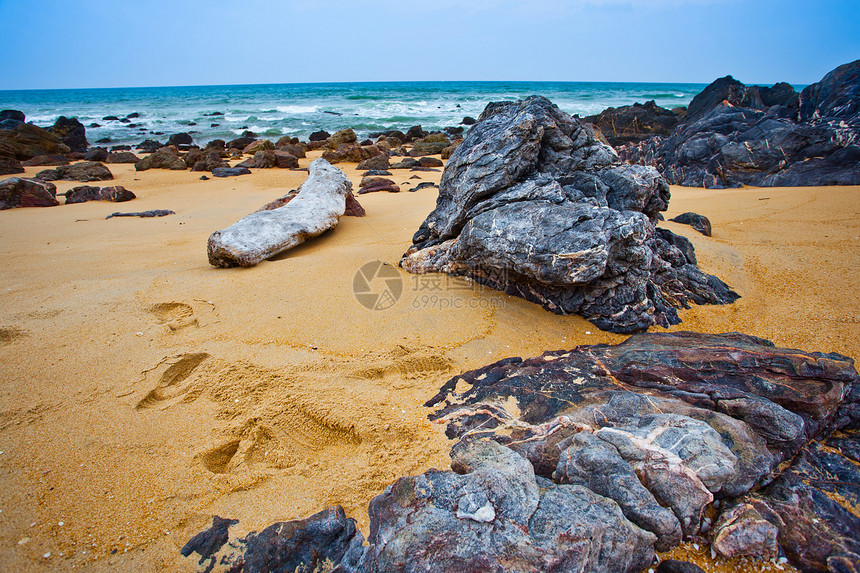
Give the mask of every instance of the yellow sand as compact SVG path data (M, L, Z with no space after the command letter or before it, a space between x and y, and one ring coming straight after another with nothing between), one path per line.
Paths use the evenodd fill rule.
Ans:
M392 308L374 311L361 306L352 293L353 276L364 263L378 259L395 266L415 230L435 204L436 190L358 196L369 216L342 218L336 230L252 269L216 269L207 264L207 236L300 184L305 173L274 169L234 178L199 181L200 173L153 170L137 174L131 165L110 165L117 181L139 196L126 204L98 203L0 211L0 329L0 570L196 570L194 561L181 559L178 549L216 515L240 519L239 531L257 530L276 521L302 517L339 502L367 533L367 503L398 477L447 466L449 443L422 406L452 375L511 355L528 356L580 344L623 341L578 317L559 317L520 299L444 277L418 278L402 273L403 294ZM664 225L694 240L702 269L722 277L744 297L732 306L699 307L683 312L683 328L711 332L740 331L769 338L780 345L858 356L860 187L712 191L674 188L669 216L690 210L709 216L715 236L707 239L683 225ZM156 219L104 219L111 212L171 208L177 215ZM395 182L439 181L440 173L394 172ZM357 186L360 175L349 163L342 166ZM78 185L61 181L59 192Z

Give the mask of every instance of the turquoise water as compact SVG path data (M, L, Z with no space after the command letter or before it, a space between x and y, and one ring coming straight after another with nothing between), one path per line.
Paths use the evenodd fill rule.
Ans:
M459 124L464 116L477 117L488 102L517 99L534 94L546 96L566 112L583 116L598 113L604 109L655 99L658 105L670 108L687 105L706 85L698 84L576 82L393 82L389 83L335 83L53 90L0 91L0 109L21 109L36 126L49 126L61 115L78 118L86 127L89 143L108 136L113 144L133 144L148 138L163 140L170 134L182 131L191 132L196 142L204 143L217 138L231 140L247 129L272 140L285 135L303 138L320 129L332 131L352 126L362 137L373 131L408 128L417 124L429 131ZM132 113L140 114L128 124L102 120L106 116L124 117ZM88 127L95 122L101 127Z

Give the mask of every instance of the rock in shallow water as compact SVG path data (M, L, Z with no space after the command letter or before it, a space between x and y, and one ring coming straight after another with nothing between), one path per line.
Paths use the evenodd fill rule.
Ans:
M590 128L561 111L544 97L534 96L521 101L490 103L451 157L443 173L437 205L413 237L413 245L404 255L400 266L413 273L441 272L469 276L477 281L538 303L555 313L579 313L603 329L619 332L638 332L656 324L666 326L680 322L676 308L694 303L724 304L739 297L717 278L705 274L668 239L672 233L654 228L659 212L667 209L669 186L654 168L622 164L613 149L597 140Z
M213 233L209 239L207 249L210 264L221 267L251 266L291 248L336 226L346 207L346 195L352 190L352 184L340 170L332 166L325 159L318 159L310 164L308 179L300 186L298 195L284 206L276 209L259 211L245 217L230 227Z

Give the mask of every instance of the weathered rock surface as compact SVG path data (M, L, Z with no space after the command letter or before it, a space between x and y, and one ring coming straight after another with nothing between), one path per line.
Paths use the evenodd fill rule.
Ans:
M66 192L66 204L82 203L89 201L98 201L121 202L129 201L136 198L134 193L121 186L116 186L100 188L95 186L78 186Z
M363 161L358 164L357 169L362 170L387 170L389 167L389 157L387 153L381 153Z
M308 179L300 186L298 195L285 206L277 209L260 211L247 216L228 228L215 232L210 236L207 249L210 264L221 267L242 266L253 266L261 261L291 248L336 226L346 207L346 195L352 190L352 184L341 171L322 159L318 159L310 164Z
M98 162L90 161L83 161L67 165L63 165L59 166L55 169L42 171L36 174L35 178L47 181L64 180L80 181L83 182L112 180L113 176L109 169L104 165Z
M515 357L453 378L428 405L443 405L432 417L447 424L447 435L465 442L490 437L530 460L537 474L561 483L575 483L616 501L628 520L657 535L657 547L662 549L699 532L704 509L716 498L736 498L757 487L768 485L734 503L725 502L725 511L712 530L715 550L726 555L776 556L777 539L794 563L804 570L827 571L827 559L856 559L860 542L860 519L850 511L860 502L860 466L819 444L834 430L847 431L860 427L860 380L851 360L840 355L776 348L768 341L738 334L716 335L676 333L637 335L616 346L583 346L570 351L549 352L526 361ZM769 486L779 463L792 462Z
M25 166L51 166L68 165L69 161L65 156L53 154L51 155L43 155L21 162L21 165Z
M705 236L712 236L712 230L710 221L707 217L691 212L687 212L670 219L670 221L688 225Z
M244 175L251 174L250 169L243 167L235 166L237 167L221 167L213 168L211 172L214 177L226 177Z
M0 175L20 173L24 173L25 170L20 161L16 156L15 148L0 139Z
M656 166L671 184L713 188L738 187L742 185L767 186L860 185L860 79L860 60L839 67L826 75L821 81L806 88L798 95L788 84L777 84L770 88L743 85L729 76L715 81L691 102L685 121L668 137L661 136L620 148L619 154L630 163Z
M115 151L108 154L105 160L106 163L113 164L136 164L140 159L137 155L130 151Z
M56 198L56 186L49 182L33 179L14 177L0 181L0 210L21 207L43 207L60 205Z
M360 183L360 188L357 194L364 194L374 192L383 192L396 193L400 192L400 188L393 180L382 177L364 177Z
M135 165L135 171L144 171L150 169L184 170L188 167L185 161L180 157L177 149L173 145L162 147L149 155L139 160Z
M85 128L76 118L67 118L61 115L48 130L59 138L72 152L86 152L88 145Z
M597 127L609 143L613 147L643 140L655 135L669 136L684 117L686 111L682 108L680 112L658 107L653 99L644 104L636 103L632 105L615 108L611 107L596 115L584 117L583 120Z
M19 123L12 129L0 129L0 144L5 144L14 151L14 156L19 160L27 160L38 156L55 154L64 155L71 151L69 147L63 143L58 136L44 129L31 124Z
M544 98L535 96L522 101L491 103L449 160L443 173L436 207L413 236L413 245L404 255L400 266L413 273L440 272L471 277L476 281L541 304L555 313L580 313L601 328L618 332L636 332L657 324L664 326L681 322L676 309L692 302L720 304L734 301L738 296L716 277L703 274L676 245L671 232L655 229L656 215L668 205L669 187L654 168L622 164L612 148L598 141L588 127L561 111Z

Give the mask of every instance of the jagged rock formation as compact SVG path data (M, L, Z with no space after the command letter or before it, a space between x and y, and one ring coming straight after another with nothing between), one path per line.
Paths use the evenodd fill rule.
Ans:
M306 520L279 524L230 544L220 562L246 573L283 565L310 567L312 555L331 555L333 570L365 573L404 570L481 571L641 571L652 563L654 548L664 550L700 533L704 511L718 498L724 510L711 533L715 549L773 557L780 546L801 571L849 572L860 556L860 519L855 515L860 489L860 435L860 380L852 360L840 355L777 348L765 340L740 334L709 335L683 332L633 336L622 344L583 346L528 359L510 358L452 378L427 405L437 408L430 418L446 425L448 437L457 440L451 451L452 471L429 470L421 476L401 478L371 502L368 546L337 507Z
M343 172L332 166L325 159L317 159L309 165L309 178L299 187L297 196L282 207L270 210L262 210L249 215L227 228L213 233L208 240L207 250L210 264L220 267L251 266L291 248L336 226L346 207L346 195L351 192L352 185Z
M400 266L413 273L440 272L470 276L477 281L538 303L555 313L579 313L604 329L619 332L636 332L657 324L664 326L680 323L676 309L692 302L720 304L734 301L738 296L716 277L703 274L684 252L692 253L692 246L669 231L654 228L658 213L667 208L670 188L654 168L622 164L613 149L597 140L590 129L542 97L534 96L522 101L489 104L462 144L453 153L443 173L437 205L413 237L413 245L404 255Z
M671 184L713 188L738 187L742 185L767 186L855 185L860 183L860 59L831 71L821 81L806 88L798 95L788 84L780 83L770 88L746 86L729 76L715 81L692 100L685 121L668 137L656 137L619 148L619 155L630 163L656 166Z
M644 140L656 135L668 136L685 117L686 108L679 108L671 110L657 106L653 99L644 104L636 103L632 105L615 108L611 107L596 115L583 117L584 121L597 127L610 145L614 147Z

